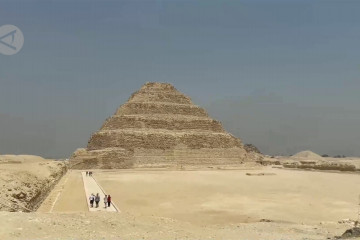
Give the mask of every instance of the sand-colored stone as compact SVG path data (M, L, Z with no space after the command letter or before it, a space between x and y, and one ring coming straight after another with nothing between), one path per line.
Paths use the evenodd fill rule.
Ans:
M325 158L311 151L303 151L289 157L287 156L279 156L272 158L266 157L262 160L257 162L263 165L281 165L286 168L290 168L311 170L334 171L360 172L360 159L354 157L340 158L342 159L337 158L327 157Z
M124 168L129 168L133 167L134 163L133 158L133 152L126 150L122 148L107 148L96 150L89 150L81 148L76 150L73 155L71 161L72 168L85 169L99 168L101 169Z
M124 105L120 106L114 115L107 119L99 131L95 132L91 137L86 148L76 151L71 159L72 167L77 169L96 168L122 168L145 167L177 167L185 165L239 165L246 161L258 160L260 154L246 151L240 139L235 137L224 130L220 122L210 118L204 109L193 104L191 99L174 88L171 84L163 83L147 83L138 91L134 93Z
M63 162L51 160L47 160L38 156L26 155L0 155L0 211L24 211L26 212L36 210L50 191L66 171L66 164Z

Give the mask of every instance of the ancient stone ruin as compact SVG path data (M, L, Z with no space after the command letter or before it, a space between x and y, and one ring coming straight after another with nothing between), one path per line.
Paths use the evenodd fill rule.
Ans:
M100 130L91 136L86 149L78 149L71 158L72 167L81 169L88 168L116 168L181 166L186 165L237 165L252 159L245 150L241 140L226 132L219 121L211 119L203 108L193 104L191 99L174 88L171 84L163 83L146 83L139 91L135 92L125 104L119 107L115 114L106 120Z

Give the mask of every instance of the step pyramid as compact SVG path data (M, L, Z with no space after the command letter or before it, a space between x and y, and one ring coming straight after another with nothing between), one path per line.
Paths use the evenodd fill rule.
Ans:
M100 129L91 136L86 149L79 149L72 155L71 162L73 168L119 168L176 166L189 165L235 165L251 160L244 147L241 140L226 132L219 121L210 118L204 109L193 104L190 98L180 92L169 83L146 83L140 90L134 93L125 104L119 107L114 115L107 119Z

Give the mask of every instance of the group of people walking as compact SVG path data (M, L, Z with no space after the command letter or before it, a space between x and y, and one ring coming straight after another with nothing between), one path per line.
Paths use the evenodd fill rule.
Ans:
M89 198L91 208L92 207L94 207L94 201L95 203L95 207L97 208L99 207L100 197L99 193L98 193L95 195L92 193ZM104 199L103 197L104 204L104 208L110 207L111 205L111 196L109 195L105 195Z
M91 171L86 171L86 176L92 176L93 172Z

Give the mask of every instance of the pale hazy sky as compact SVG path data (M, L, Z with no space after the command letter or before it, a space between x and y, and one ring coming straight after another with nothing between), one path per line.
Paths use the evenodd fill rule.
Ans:
M23 49L14 56L0 55L0 154L22 153L41 155L47 157L68 157L76 148L86 146L91 133L99 129L103 121L128 99L130 95L148 81L168 82L174 84L176 88L191 97L196 104L206 108L212 117L221 121L226 129L247 143L254 143L265 154L292 154L302 150L310 149L320 154L331 154L360 155L360 1L306 1L302 0L266 1L106 1L0 1L0 25L13 24L21 29L25 38Z

